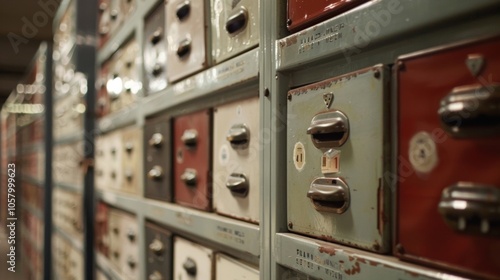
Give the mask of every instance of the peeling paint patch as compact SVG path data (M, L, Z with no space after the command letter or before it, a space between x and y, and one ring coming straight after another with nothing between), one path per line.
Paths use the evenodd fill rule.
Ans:
M354 266L350 269L347 269L343 271L348 275L354 275L361 272L361 268L359 262L356 262Z
M336 254L336 250L332 247L321 246L320 248L319 246L319 252L321 253L325 253L331 256L334 256Z

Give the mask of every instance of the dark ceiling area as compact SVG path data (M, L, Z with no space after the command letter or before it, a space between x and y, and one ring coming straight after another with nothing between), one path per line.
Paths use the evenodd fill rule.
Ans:
M61 0L18 0L14 1L6 0L1 0L0 5L0 106L2 105L20 80L23 78L32 59L42 41L52 41L52 25L55 12Z

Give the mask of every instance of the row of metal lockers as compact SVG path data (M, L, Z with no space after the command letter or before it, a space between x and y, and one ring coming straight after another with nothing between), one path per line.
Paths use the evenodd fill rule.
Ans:
M337 24L334 18L364 12L389 30L392 16L408 14L407 20L425 18L407 11L416 2L391 0L373 1L281 1L278 18L287 38L273 38L273 49L264 41L261 15L266 15L263 1L239 0L192 1L100 0L98 8L96 95L94 117L99 129L131 113L133 120L103 131L91 132L95 136L94 181L97 197L94 226L98 279L110 278L104 268L106 263L126 279L267 279L271 265L260 262L260 270L266 270L266 276L259 275L258 259L270 254L272 262L315 276L316 267L332 279L357 279L360 267L371 266L381 270L383 265L360 258L354 265L324 261L317 256L334 258L336 253L359 249L359 253L349 253L349 262L361 255L406 269L408 263L443 272L444 277L500 278L499 240L500 198L498 170L500 118L500 39L496 31L487 36L463 35L466 39L424 48L401 53L382 64L364 53L350 57L352 65L325 70L327 62L305 60L280 72L284 54L307 55L324 50L324 42L341 42L348 32L375 32L368 23L365 30L357 30L348 22ZM55 29L54 60L55 68L54 139L65 139L83 129L86 109L82 98L87 90L85 76L78 72L70 58L73 50L76 8L70 4ZM171 212L184 210L204 220L214 221L271 232L272 241L239 239L260 247L256 257L239 258L247 253L225 248L221 241L199 232L178 230L175 220L160 223L148 210L125 208L121 200L144 206L167 207ZM224 79L254 65L261 72L269 57L277 58L274 80L287 76L291 84L259 91L257 80L264 81L258 71L251 87L235 79L228 89L218 88L219 100L207 94L153 110L139 108L146 104L178 98L175 94ZM68 185L82 185L87 167L81 153L93 145L79 139L54 145L53 180ZM82 240L84 233L84 193L55 188L53 192L53 224L70 235ZM83 269L83 254L74 251L71 242L55 234L53 240L56 274L62 279L70 279ZM287 175L272 187L282 191L277 198L268 198L267 158ZM299 247L281 248L273 240L292 240L337 246L336 250L320 245L319 252L309 253ZM286 132L267 131L269 99L284 105L270 104ZM280 223L262 213L284 206L285 230L276 230ZM285 151L278 160L266 155L275 138L279 140L276 149ZM130 34L123 34L131 19L140 21ZM374 43L362 51L384 47ZM404 277L426 277L408 272ZM139 264L145 264L144 277ZM242 56L259 61L244 61ZM362 278L371 275L363 270ZM147 2L147 10L139 6Z

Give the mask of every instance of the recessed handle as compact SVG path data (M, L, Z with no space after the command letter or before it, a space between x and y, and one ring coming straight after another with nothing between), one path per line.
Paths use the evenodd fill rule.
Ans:
M459 182L456 184L445 188L442 192L441 198L438 209L447 225L457 231L470 234L493 235L500 235L500 189L494 186L467 182Z
M227 141L229 141L232 147L236 149L242 149L247 148L249 143L250 137L250 132L246 125L244 124L236 124L231 127L226 136Z
M149 245L149 249L155 254L158 256L162 255L164 250L164 246L160 239L155 238Z
M152 74L154 77L158 77L163 71L163 66L162 68L161 64L158 63L153 66Z
M190 1L183 1L182 3L177 6L176 14L179 20L181 21L185 19L190 13Z
M310 125L307 130L307 134L311 134L311 139L313 143L316 148L326 148L339 147L343 145L347 140L349 135L349 123L346 115L339 111L328 111L330 112L321 113L315 116L312 120Z
M345 212L349 206L350 198L349 189L346 183L340 178L327 178L324 177L315 179L311 184L306 197L310 198L314 206L317 211L337 213L337 214L341 214Z
M157 271L154 271L153 273L149 275L148 279L151 280L163 280L163 277L161 273Z
M191 40L189 39L183 39L179 44L177 50L177 56L181 59L185 59L189 54L191 50Z
M180 178L187 186L192 187L196 186L197 180L197 173L195 169L187 168L180 177Z
M238 9L230 15L226 22L225 28L229 35L234 35L240 32L246 27L248 20L248 12L245 7L241 7Z
M149 144L150 146L158 148L161 147L161 146L163 142L163 135L160 133L154 133L151 137L149 141Z
M495 84L489 85L479 85L456 87L451 92L441 100L440 106L438 113L443 128L450 136L458 138L471 138L488 136L500 134L500 85Z
M156 45L160 40L161 42L163 30L162 27L158 27L153 33L150 39L151 44Z
M187 274L191 276L196 276L197 272L197 269L195 261L191 258L188 257L184 263L183 262L183 267Z
M186 146L189 148L193 148L196 146L197 142L197 138L198 134L197 130L193 129L188 129L187 131L186 129L181 137L181 140L184 144Z
M226 186L231 192L234 196L242 197L246 197L248 193L249 189L249 184L247 179L245 175L244 174L236 173L232 173L229 177L226 183Z
M148 178L155 181L159 181L162 179L163 175L163 171L161 166L156 165L152 167L152 168L148 173Z

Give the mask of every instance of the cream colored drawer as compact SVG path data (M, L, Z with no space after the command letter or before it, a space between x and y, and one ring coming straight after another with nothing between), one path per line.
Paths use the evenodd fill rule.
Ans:
M121 132L122 152L122 170L123 182L121 190L128 193L138 194L142 193L143 177L143 136L142 128L134 126L123 129Z
M216 254L215 268L216 274L215 280L259 280L259 270L255 268L237 260L225 255L221 254Z
M121 212L120 223L120 236L122 251L122 256L120 264L122 274L125 278L133 280L140 279L139 274L139 249L138 238L139 230L137 221L136 217L126 213Z
M213 252L212 250L192 242L179 237L174 237L174 279L208 280L213 279Z

